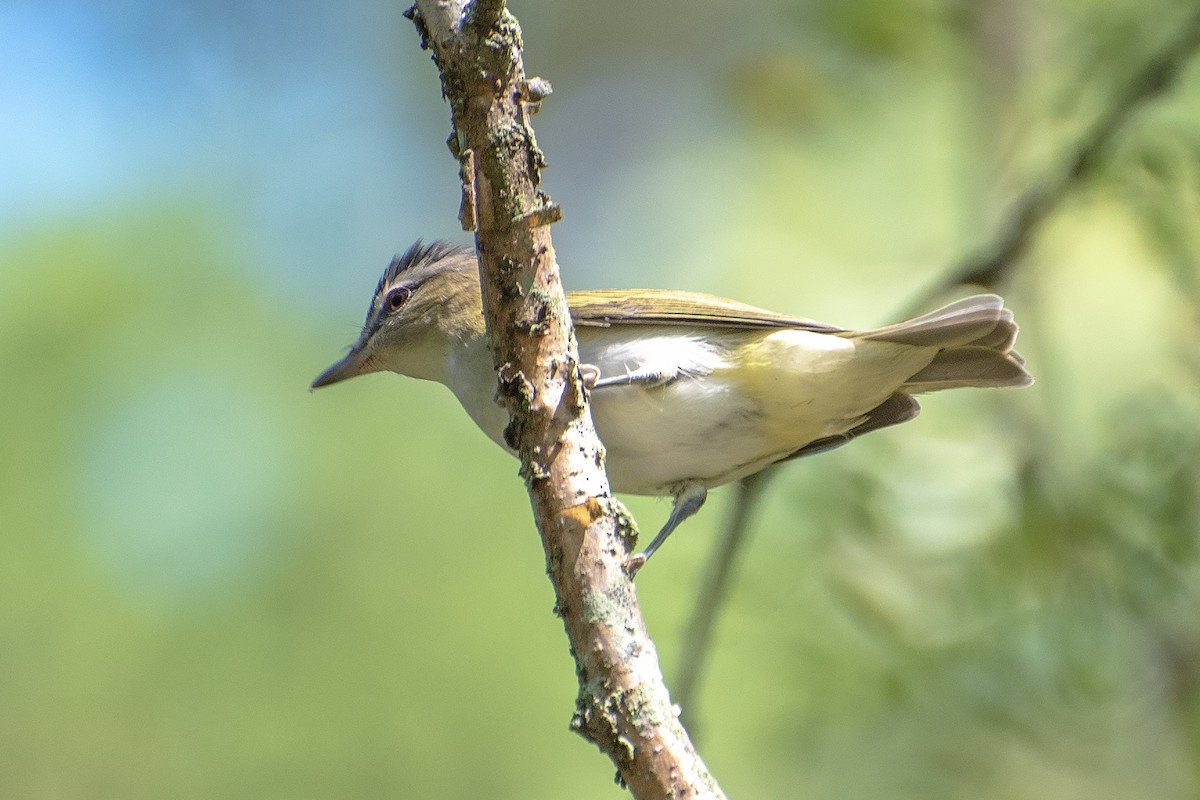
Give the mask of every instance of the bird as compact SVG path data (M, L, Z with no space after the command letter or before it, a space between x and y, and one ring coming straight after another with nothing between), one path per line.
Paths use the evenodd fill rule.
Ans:
M674 502L666 523L637 559L635 569L656 552L678 526L701 508L710 489L751 475L773 464L830 450L864 434L914 419L921 408L913 395L962 387L1025 387L1034 381L1014 347L1018 328L1001 297L990 293L970 296L913 319L858 332L706 294L685 291L608 289L569 292L567 300L577 337L581 375L590 395L595 429L604 447L611 488L618 493L672 497ZM312 390L368 373L387 371L446 385L478 427L496 443L512 452L502 435L509 416L497 399L497 374L487 342L476 252L442 240L426 244L419 240L389 263L375 289L361 334L348 353L313 380Z

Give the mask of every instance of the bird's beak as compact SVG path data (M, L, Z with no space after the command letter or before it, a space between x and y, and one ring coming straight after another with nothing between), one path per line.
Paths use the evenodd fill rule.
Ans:
M316 378L310 387L310 391L326 386L360 375L379 370L362 341L353 346L347 355L327 369Z

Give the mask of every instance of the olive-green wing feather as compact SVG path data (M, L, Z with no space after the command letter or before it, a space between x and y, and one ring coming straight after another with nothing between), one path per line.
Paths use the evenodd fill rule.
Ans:
M715 296L700 293L663 290L588 290L568 293L567 299L575 325L607 327L624 324L692 326L698 325L748 329L798 329L824 333L842 333L843 329L808 319L780 314Z

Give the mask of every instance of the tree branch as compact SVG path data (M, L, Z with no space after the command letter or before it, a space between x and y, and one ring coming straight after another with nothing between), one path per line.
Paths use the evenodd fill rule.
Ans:
M576 344L548 228L561 214L538 187L542 159L528 117L549 90L548 83L524 78L520 28L501 0L419 0L408 12L440 71L443 94L451 105L453 128L449 144L459 161L463 184L463 227L473 227L480 260L484 310L499 380L499 393L511 416L504 438L519 455L563 623L575 658L580 688L571 727L596 744L616 763L619 777L637 798L720 798L724 796L693 747L671 703L653 645L640 614L634 586L624 566L633 532L632 521L611 495L578 366Z

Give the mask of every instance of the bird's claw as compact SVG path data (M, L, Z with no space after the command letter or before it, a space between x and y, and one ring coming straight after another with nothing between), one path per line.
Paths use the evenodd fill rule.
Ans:
M597 366L589 364L581 364L579 367L582 383L589 391L595 388L600 378L600 371Z
M634 578L647 561L647 556L643 553L638 553L626 559L623 566L625 571L630 579Z

